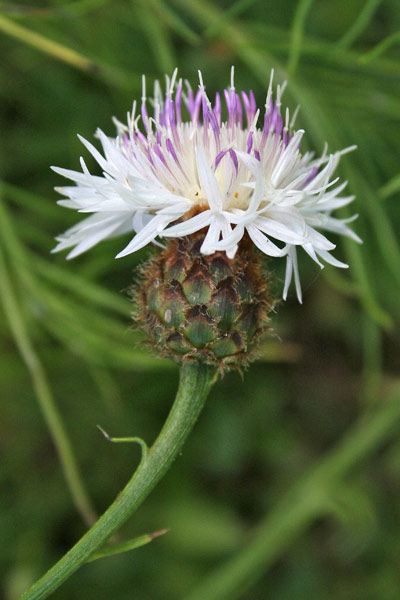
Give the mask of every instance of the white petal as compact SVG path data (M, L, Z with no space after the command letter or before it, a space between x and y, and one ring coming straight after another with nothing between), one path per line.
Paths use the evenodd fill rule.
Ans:
M134 238L129 243L116 257L117 258L123 257L140 249L152 241L163 232L164 228L169 224L173 217L162 215L156 215L140 232L136 234Z
M325 187L329 181L330 176L336 168L339 161L339 157L335 154L331 154L328 161L326 165L304 188L306 191L310 190L314 190L320 186Z
M212 216L212 212L209 210L202 212L187 220L172 226L167 229L163 232L163 237L179 237L191 234L202 229L210 224Z
M162 209L157 211L158 216L159 215L168 215L173 216L177 218L181 217L184 213L188 211L189 207L187 202L175 202L174 204L168 205L163 208Z
M232 233L232 228L230 223L224 216L221 220L221 241L223 241L229 237ZM238 247L238 243L232 244L232 242L228 248L227 246L226 253L228 258L232 259L235 255L237 251Z
M249 224L246 228L248 233L250 237L254 243L261 251L270 256L278 257L283 256L287 253L285 249L281 249L277 246L262 233L253 225Z
M116 222L115 215L100 216L98 215L91 215L91 216L78 223L56 238L59 243L56 248L51 251L53 252L57 252L73 246L82 241L86 235L90 235L99 228L103 228Z
M300 281L298 268L296 247L292 246L288 250L285 280L283 295L283 299L286 300L292 277L294 271L296 293L299 302L302 303L302 293Z
M287 147L282 153L274 170L271 177L271 182L274 187L279 187L282 181L292 169L295 162L298 159L299 153L298 147L305 130L298 130L293 136Z
M299 303L302 303L302 294L298 265L296 248L292 246L291 250L293 263L293 269L294 273L295 281L296 292Z
M274 206L265 211L265 215L271 218L285 226L291 231L301 237L305 238L307 230L307 225L305 220L302 214L295 208L290 207L284 208Z
M230 234L220 241L218 242L217 249L223 251L228 251L228 249L233 247L239 243L243 236L245 230L244 226L240 225L236 225L236 226Z
M108 162L106 158L104 158L96 148L90 142L80 135L77 135L79 139L85 147L99 164L103 170L109 173L115 171L115 167Z
M261 165L260 161L246 153L235 149L236 154L250 171L253 175L257 177L260 170Z
M204 151L201 147L197 147L196 152L198 174L201 186L206 196L209 206L211 210L220 212L222 209L223 202L218 184L214 174L209 164Z
M256 227L266 234L286 243L295 244L304 244L306 240L304 235L300 235L285 225L274 219L269 218L264 216L259 216L253 223Z
M323 250L332 250L337 246L331 242L324 236L311 227L307 227L307 232L306 234L307 242L309 242L318 250L322 249Z
M229 248L226 251L226 253L229 259L233 259L237 251L238 247L238 245L236 245Z
M319 225L322 229L336 233L350 238L359 243L363 243L361 239L355 232L345 225L346 220L342 220L331 217L327 215L324 215L325 218L323 224ZM356 219L358 217L355 215Z
M216 250L220 236L223 225L221 221L225 218L220 215L213 214L211 217L211 221L205 238L200 249L200 253L207 255L213 254Z
M117 212L126 212L133 213L135 209L131 204L127 204L125 201L120 198L111 198L105 199L107 200L100 199L83 208L79 208L79 212L84 213L97 213L114 211Z
M118 221L114 221L113 223L100 227L94 231L90 234L85 236L83 240L77 244L75 248L67 255L67 259L72 259L85 252L94 246L101 241L111 236L113 232L120 227L121 223Z
M263 199L265 188L264 176L260 168L256 179L254 191L250 200L249 206L247 210L248 214L252 214L257 211Z
M52 166L51 169L58 174L66 178L86 186L90 185L91 177L84 173L79 172L68 169Z
M153 217L153 215L149 215L149 214L142 211L137 211L134 216L132 221L132 225L135 232L138 233Z
M287 298L288 290L292 279L293 267L293 262L291 252L289 251L287 255L286 267L285 278L284 288L283 295L283 299L286 300Z
M317 252L321 257L324 260L328 263L336 267L341 268L347 268L350 266L338 260L334 257L328 252L323 250L318 250Z
M313 244L305 244L304 243L303 248L306 252L320 267L322 270L324 267L324 265L320 262L314 249L312 245Z
M347 196L349 197L335 198L320 201L315 207L316 210L329 211L338 209L348 205L355 200L355 196Z

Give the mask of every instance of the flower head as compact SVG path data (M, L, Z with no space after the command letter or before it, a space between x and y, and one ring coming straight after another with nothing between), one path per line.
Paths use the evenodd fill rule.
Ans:
M293 273L298 298L301 302L301 291L297 260L297 247L302 247L322 269L321 260L338 267L348 267L330 254L335 246L321 231L333 232L361 241L346 224L355 218L345 220L332 217L331 212L350 203L354 196L339 196L347 184L332 178L341 156L352 147L329 155L326 148L320 158L299 149L304 130L294 130L294 118L290 120L288 108L282 115L281 98L284 87L277 86L275 100L272 91L272 72L263 114L257 107L253 92L236 92L232 68L231 83L221 96L217 92L213 104L208 96L200 72L198 89L195 93L188 83L177 79L177 70L167 82L164 96L159 83L155 82L154 95L148 104L144 77L140 111L135 101L126 126L115 120L118 132L116 138L109 138L101 130L96 131L103 148L103 155L87 140L79 138L103 169L102 176L92 175L81 158L82 173L54 167L56 172L74 181L76 185L56 189L69 199L58 202L62 205L91 215L58 237L57 251L73 247L67 258L73 258L105 239L131 232L136 234L116 258L123 257L161 238L176 238L190 235L201 230L207 231L199 251L206 256L221 250L233 259L245 233L264 254L274 257L286 257L287 263L283 297L286 298Z

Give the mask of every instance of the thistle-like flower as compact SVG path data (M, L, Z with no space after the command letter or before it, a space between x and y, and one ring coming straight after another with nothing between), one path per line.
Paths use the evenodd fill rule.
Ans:
M199 72L199 90L194 93L188 82L177 80L177 70L167 82L164 97L159 82L155 83L154 95L150 102L154 114L149 115L144 77L142 100L139 113L135 101L126 126L115 120L118 132L117 138L110 138L98 129L97 136L102 144L104 156L88 141L80 139L102 168L102 176L92 175L81 158L82 173L54 167L56 172L74 181L76 186L57 188L69 200L61 200L59 204L91 215L58 237L56 251L74 247L67 258L77 256L105 239L131 232L136 234L116 258L123 257L161 238L178 238L205 231L199 253L207 256L221 250L232 260L246 233L258 249L270 257L286 257L287 264L283 295L285 300L293 274L298 300L302 300L296 248L301 247L322 268L321 260L338 267L348 267L330 254L336 246L321 231L337 233L361 241L346 224L354 219L337 219L330 212L351 203L353 196L339 196L347 184L331 178L342 156L354 147L328 154L326 148L319 159L310 152L301 153L300 146L304 130L294 130L295 115L290 121L288 109L282 116L281 97L285 85L277 87L275 101L272 89L272 73L262 117L252 91L236 93L232 68L230 88L224 90L225 110L218 92L212 105Z

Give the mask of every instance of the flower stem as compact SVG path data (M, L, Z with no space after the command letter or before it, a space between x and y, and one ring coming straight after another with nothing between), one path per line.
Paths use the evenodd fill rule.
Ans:
M96 523L65 556L28 590L21 596L20 600L40 600L46 598L77 570L101 545L109 539L139 506L170 467L197 419L205 402L209 391L216 378L216 369L199 362L186 362L181 368L179 388L171 411L158 437L150 449L142 458L141 463L128 483L116 499Z

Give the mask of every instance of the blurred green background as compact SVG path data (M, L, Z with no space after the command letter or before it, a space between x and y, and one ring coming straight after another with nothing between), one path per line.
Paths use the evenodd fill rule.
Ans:
M97 126L113 136L112 114L123 121L134 99L141 96L140 77L146 72L149 83L176 67L195 84L199 67L211 94L229 82L230 65L235 63L237 88L252 88L262 106L271 67L275 67L278 81L290 80L283 101L292 109L301 104L297 125L306 129L306 145L320 153L326 140L333 151L357 143L358 150L343 158L339 173L358 197L353 206L360 215L355 227L365 244L339 240L336 255L352 265L345 273L328 266L323 272L305 256L300 257L305 302L301 307L293 297L280 304L271 324L278 335L265 341L262 358L243 377L231 373L215 386L198 424L172 470L121 532L121 540L166 527L170 532L141 549L86 565L53 595L58 599L216 600L221 599L399 600L400 596L400 382L399 378L400 250L396 234L400 226L400 8L398 0L244 0L232 1L190 0L62 0L0 3L1 191L0 237L1 355L0 386L0 548L1 598L14 600L82 535L86 527L75 507L42 409L56 431L60 423L48 407L57 406L90 499L98 512L104 510L127 481L140 457L136 445L109 444L96 429L96 423L115 436L139 435L151 443L160 428L175 395L178 369L135 346L139 336L129 328L130 306L124 291L149 249L115 262L113 256L124 246L121 240L106 242L71 263L49 253L55 236L77 221L77 214L57 206L53 187L65 183L48 168L52 164L78 170L81 152L91 169L96 168L75 134L91 139ZM281 290L284 261L269 262Z

